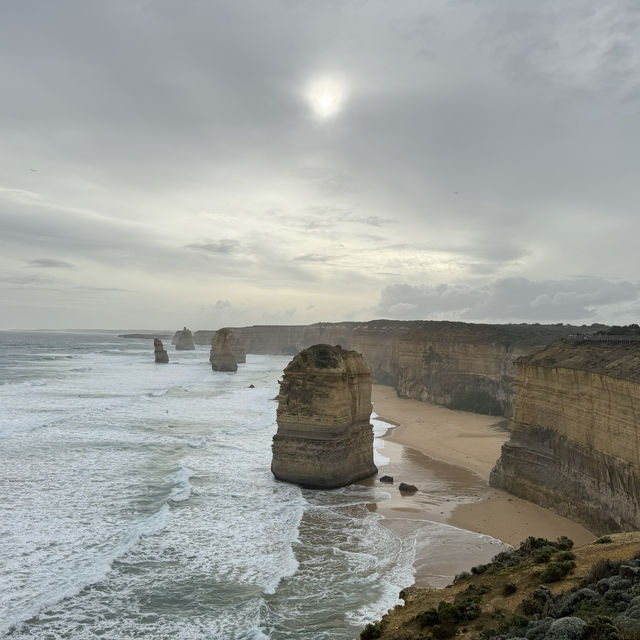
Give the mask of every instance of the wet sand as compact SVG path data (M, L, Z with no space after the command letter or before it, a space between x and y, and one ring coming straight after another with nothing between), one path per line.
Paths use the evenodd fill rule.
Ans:
M508 439L508 432L499 426L500 418L452 410L419 401L398 398L393 388L375 385L373 389L374 410L381 419L395 425L384 437L384 446L379 452L390 460L371 481L391 493L391 499L379 502L372 508L385 517L385 524L405 534L420 529L422 537L449 535L452 545L438 545L437 557L430 556L428 544L416 555L416 586L443 586L451 575L488 560L502 548L496 543L470 535L463 530L480 533L515 546L529 535L540 536L553 539L566 534L579 546L590 543L596 536L581 525L542 507L489 487L489 474L500 454L501 445ZM400 481L418 486L418 492L413 495L401 495L397 488ZM438 527L437 534L429 529L429 521L452 525L448 528ZM378 480L383 475L394 476L394 484L386 485Z

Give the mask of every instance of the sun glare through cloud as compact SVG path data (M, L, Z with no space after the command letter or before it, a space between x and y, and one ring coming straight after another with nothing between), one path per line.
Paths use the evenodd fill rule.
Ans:
M320 120L328 120L333 118L339 114L343 109L346 98L346 87L344 82L338 78L327 76L314 79L310 82L306 91L305 96L312 110L315 117Z

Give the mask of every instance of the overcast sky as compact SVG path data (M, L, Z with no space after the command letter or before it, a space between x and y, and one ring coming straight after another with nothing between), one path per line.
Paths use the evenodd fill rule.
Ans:
M7 0L0 7L0 328L215 328L230 324L299 323L380 318L518 322L637 322L640 317L640 174L640 3L635 0L396 0L185 0L57 1Z

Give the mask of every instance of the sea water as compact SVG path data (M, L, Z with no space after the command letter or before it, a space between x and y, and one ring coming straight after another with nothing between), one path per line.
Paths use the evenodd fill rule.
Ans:
M355 638L362 627L398 603L398 590L412 582L416 547L443 533L442 526L429 523L420 537L395 535L367 505L388 496L383 489L358 484L332 491L312 491L275 480L270 471L278 382L289 357L249 355L236 374L212 372L204 346L192 351L169 350L170 364L155 365L151 340L126 340L109 333L0 332L0 637L45 639L84 638L212 639L335 640ZM373 421L378 436L385 431L384 423Z

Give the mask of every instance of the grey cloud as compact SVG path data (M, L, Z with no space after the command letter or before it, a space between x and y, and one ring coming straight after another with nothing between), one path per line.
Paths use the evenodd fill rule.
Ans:
M29 267L37 268L70 269L75 269L75 265L71 263L65 261L54 259L40 258L42 259L33 259L28 261Z
M506 278L497 280L489 284L475 286L471 284L420 286L401 284L387 286L382 292L378 303L374 310L377 315L399 319L418 319L439 318L497 322L514 321L528 321L563 322L601 318L606 320L607 314L618 313L607 309L609 305L631 305L640 301L640 282L614 281L591 277L563 280L534 281L524 278Z
M237 241L228 239L220 239L222 240L197 244L197 243L186 245L186 248L196 250L203 251L209 253L227 255L234 252L239 247L239 243Z

